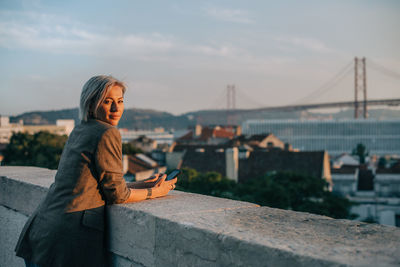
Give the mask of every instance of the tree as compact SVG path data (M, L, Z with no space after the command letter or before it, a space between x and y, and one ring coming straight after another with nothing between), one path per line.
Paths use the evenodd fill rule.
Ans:
M310 201L311 198L321 198L323 194L326 183L323 179L318 179L308 176L290 172L273 172L262 177L251 179L244 183L239 185L236 195L241 196L244 194L247 195L253 193L254 200L261 205L273 206L278 208L299 210L301 206Z
M236 183L218 173L210 172L204 174L192 169L184 169L183 174L178 178L177 189L197 193L222 197L251 202L264 206L307 212L324 215L336 218L353 218L350 212L352 203L344 197L337 196L326 190L328 184L325 180L311 176L290 172L271 172L262 177L254 178L242 183Z
M179 176L177 184L177 189L179 190L192 192L202 194L222 197L225 196L230 196L233 189L236 183L228 178L223 176L219 172L214 172L200 173L193 169L184 168L182 171L182 175Z
M359 143L353 151L352 153L353 155L357 155L359 158L359 163L364 165L366 157L368 156L368 152L364 144Z
M59 161L61 157L62 151L67 139L67 135L60 136L45 131L41 131L32 135L27 133L14 133L11 138L4 152L4 165L23 166L35 166L53 169L57 169Z
M338 218L351 218L350 210L351 206L351 202L345 198L337 196L326 190L327 186L327 182L323 179L307 175L291 172L272 172L262 177L251 179L243 184L239 184L235 195L244 200L254 202L261 205L279 208L313 213ZM255 201L250 201L252 197Z

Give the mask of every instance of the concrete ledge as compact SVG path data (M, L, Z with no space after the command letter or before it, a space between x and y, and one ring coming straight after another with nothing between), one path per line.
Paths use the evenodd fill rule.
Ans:
M128 204L108 206L109 234L109 250L112 254L113 266L400 266L400 228L342 220L338 220L310 214L262 207L249 203L175 191L163 198ZM1 231L1 239L0 250L9 252L0 254L0 261L8 266L16 266L17 259L10 250L15 244L20 230L27 217L36 207L47 191L54 178L55 171L45 169L28 167L0 167L0 229L11 229L6 231Z
M28 217L20 213L10 209L3 207L5 206L0 205L0 266L25 266L23 259L15 256L14 249L16 245L19 235Z

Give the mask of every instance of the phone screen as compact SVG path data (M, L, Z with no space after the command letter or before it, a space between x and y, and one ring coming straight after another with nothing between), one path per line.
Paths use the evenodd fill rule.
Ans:
M181 171L177 169L173 170L170 174L169 173L165 181L171 180L173 179L181 173Z

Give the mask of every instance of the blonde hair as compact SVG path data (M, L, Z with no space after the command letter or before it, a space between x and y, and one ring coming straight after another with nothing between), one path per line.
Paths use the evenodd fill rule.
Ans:
M116 85L122 88L123 95L126 90L125 84L121 81L111 76L107 75L99 75L91 78L85 83L82 89L80 100L80 105L79 116L82 121L86 121L91 118L94 118L94 115L100 105L104 100L108 92L111 87Z

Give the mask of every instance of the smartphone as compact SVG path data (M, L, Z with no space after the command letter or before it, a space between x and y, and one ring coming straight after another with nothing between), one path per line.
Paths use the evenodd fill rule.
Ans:
M164 180L167 181L171 180L178 176L181 172L181 170L176 169L174 170L170 173L168 175L166 179Z

